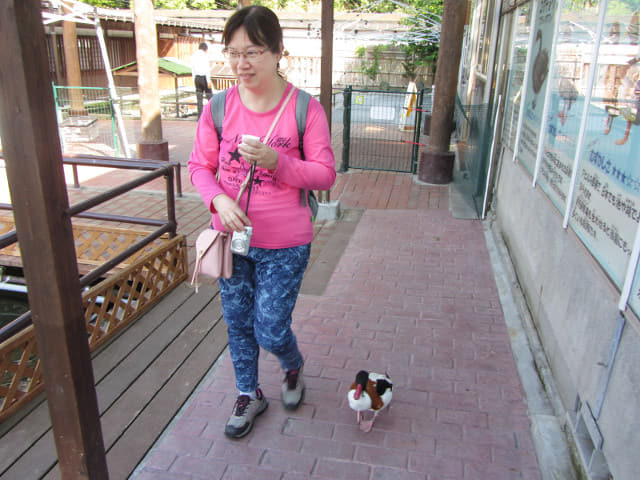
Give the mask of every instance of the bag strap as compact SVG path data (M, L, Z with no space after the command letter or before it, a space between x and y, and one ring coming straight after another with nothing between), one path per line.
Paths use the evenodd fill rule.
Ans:
M290 99L297 89L293 85L287 96L283 102L267 133L263 142L266 144L283 112Z
M282 103L279 110L276 115L264 139L261 143L267 144L269 139L283 112L293 94L297 90L293 85L288 94ZM245 209L245 214L248 214L248 209L250 200L251 192L256 165L253 162L248 176L248 192L247 201Z

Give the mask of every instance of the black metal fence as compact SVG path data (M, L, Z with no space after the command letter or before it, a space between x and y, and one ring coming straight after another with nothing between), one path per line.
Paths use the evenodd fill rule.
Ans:
M486 191L487 178L489 174L489 165L493 135L493 125L495 120L492 118L490 104L463 105L457 97L454 117L458 139L465 139L462 153L459 157L459 169L466 173L471 183L474 204L477 214L482 217Z
M334 114L338 118L342 114L343 122L343 137L342 170L351 168L416 173L420 143L422 118L431 113L432 97L431 89L424 89L415 92L367 90L348 87L343 91L343 104L335 106Z

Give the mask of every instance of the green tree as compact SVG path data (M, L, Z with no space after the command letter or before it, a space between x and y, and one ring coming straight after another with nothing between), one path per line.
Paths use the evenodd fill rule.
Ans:
M155 0L154 5L155 9L193 9L198 10L205 9L228 8L232 8L232 3L222 0ZM107 8L122 9L127 9L131 8L134 0L84 0L82 2L95 6ZM237 5L237 1L233 1L233 6Z
M374 81L380 72L380 57L382 53L387 47L387 45L377 45L372 48L368 49L364 47L358 47L356 50L356 54L361 60L360 71L370 79Z
M106 8L121 9L128 9L131 7L130 0L82 0L83 2L94 6Z
M399 42L404 53L404 60L403 65L405 72L405 77L412 81L415 80L418 68L422 66L434 69L437 63L439 44L439 37L434 30L439 25L443 12L444 0L415 0L412 5L410 14L404 22L410 27L409 33L405 36L404 41Z

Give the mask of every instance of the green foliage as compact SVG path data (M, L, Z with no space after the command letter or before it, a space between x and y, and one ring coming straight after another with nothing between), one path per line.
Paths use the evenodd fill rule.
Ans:
M610 0L608 3L608 8L607 12L609 15L630 14L638 8L638 4L637 0ZM563 8L569 11L573 11L596 10L601 2L594 0L565 0L563 4Z
M159 9L194 9L198 10L205 9L232 8L237 5L237 1L232 2L223 0L154 0L154 8ZM83 2L94 6L107 8L122 9L128 9L133 7L134 0L83 0Z
M633 12L638 12L638 4L637 0L609 0L607 10L607 15L613 15L620 16L627 15L631 16Z
M405 72L404 76L411 81L415 80L417 71L420 66L428 67L434 70L437 63L439 44L431 41L419 39L417 36L415 41L407 43L401 45L405 55L403 66ZM432 28L430 22L433 21L439 22L443 14L444 0L415 0L414 5L419 14L414 13L405 20L406 24L410 26L410 32L418 34L423 34Z
M155 0L154 3L156 9L192 9L197 10L210 9L223 8L218 6L219 1L212 0Z
M133 6L129 0L82 0L83 2L93 6L106 8L121 9L127 9Z
M397 4L387 0L378 1L374 0L335 0L334 7L337 11L364 11L376 13L386 13L395 11L400 8Z
M422 66L431 68L432 72L434 70L437 63L438 51L438 45L433 43L429 43L425 44L411 44L403 45L404 56L403 67L405 72L404 77L413 82L416 79L418 68Z
M154 0L154 7L158 9L217 9L221 8L228 9L237 7L237 0ZM334 4L335 11L363 11L377 13L385 13L402 9L399 5L389 0L336 0ZM277 10L307 11L320 8L321 0L255 0L251 3L265 6ZM132 8L135 0L80 0L85 3L96 6L108 8ZM407 0L405 3L426 12L431 10L431 4L436 3L442 4L443 0ZM624 2L629 2L634 0L614 0Z
M374 81L380 72L380 58L382 53L389 47L386 45L377 45L367 50L364 46L356 48L356 55L362 59L360 67L360 71L370 79ZM370 53L371 61L367 57L367 51Z

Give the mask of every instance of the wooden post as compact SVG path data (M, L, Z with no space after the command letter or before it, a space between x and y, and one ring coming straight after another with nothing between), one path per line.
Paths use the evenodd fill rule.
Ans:
M0 121L6 167L33 321L35 328L38 353L42 366L48 404L62 479L108 479L94 380L81 299L81 292L72 231L52 89L43 82L49 75L45 33L41 20L41 0L0 0L0 58Z
M458 74L467 8L467 0L445 0L437 65L432 114L430 129L429 141L426 151L422 152L418 170L418 179L428 183L441 184L451 183L453 177L453 167L455 154L449 149L453 123Z
M66 74L66 80L67 86L72 87L69 91L70 100L71 104L70 109L70 116L83 116L88 115L84 107L83 94L81 87L82 85L81 72L79 60L79 51L77 41L76 24L72 21L63 21L63 38L65 58ZM65 6L64 9L65 13L70 13L70 9Z
M331 130L332 116L332 69L333 47L333 24L334 18L333 0L322 0L321 15L321 35L322 39L321 62L321 84L320 101L325 111L329 124L330 131ZM330 199L330 191L319 191L319 201L323 203L329 203Z
M136 0L134 4L135 37L136 43L136 53L138 69L138 86L140 102L141 122L141 140L138 144L138 157L143 158L150 158L158 160L169 160L168 142L163 140L162 132L159 87L157 33L154 15L153 0Z
M62 69L62 64L60 56L60 52L58 46L56 31L55 27L50 27L50 31L48 37L50 41L52 56L53 54L55 69L55 83L59 85L61 84L63 76Z

